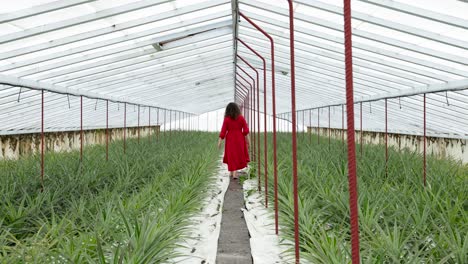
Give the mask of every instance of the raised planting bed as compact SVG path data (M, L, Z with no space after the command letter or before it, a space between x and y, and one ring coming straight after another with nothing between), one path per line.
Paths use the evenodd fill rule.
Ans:
M0 258L2 263L161 263L178 255L173 251L186 232L190 216L200 210L207 188L210 188L219 153L215 146L214 135L205 133L172 132L170 136L165 132L157 139L141 138L140 143L135 139L127 140L126 155L123 154L123 145L121 141L112 142L109 151L109 161L105 161L105 146L96 146L84 148L84 162L80 163L79 152L63 153L47 153L45 160L45 192L40 192L40 159L36 155L15 161L0 161Z
M358 190L358 197L361 258L363 263L468 263L468 167L459 162L428 157L427 164L427 186L423 186L422 159L421 154L390 149L387 170L385 164L385 146L364 145L362 157L357 146ZM318 144L315 136L310 140L308 136L298 135L299 216L301 258L314 263L350 263L350 245L349 202L346 146L339 140L331 140L330 146L326 137ZM291 147L291 134L279 134L278 139L279 183L279 200L280 222L283 236L294 242L294 230ZM270 208L273 208L273 184L272 150L270 146L269 181Z

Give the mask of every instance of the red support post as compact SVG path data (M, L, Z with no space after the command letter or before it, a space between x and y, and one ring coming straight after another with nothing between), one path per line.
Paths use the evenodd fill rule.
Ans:
M359 227L358 222L357 175L356 164L355 145L354 110L354 102L353 79L352 45L351 9L351 0L344 0L344 23L345 45L346 89L347 122L347 133L348 155L348 171L349 191L350 213L352 256L352 264L360 264L359 247Z
M303 110L302 113L302 139L304 139L305 135L305 110Z
M363 150L363 121L362 102L360 102L360 152L362 158Z
M80 96L80 162L82 162L83 158L83 140L84 142L83 133L83 96Z
M387 177L388 175L388 111L387 102L387 98L385 98L385 171Z
M138 116L137 129L138 143L140 143L140 105L138 105Z
M344 105L341 105L342 111L342 129L341 131L342 141L344 144Z
M241 16L248 22L265 36L269 39L271 48L271 71L272 75L271 79L272 85L272 92L271 90L272 98L272 107L273 125L273 143L274 175L275 209L275 231L278 235L278 231L277 202L277 168L277 146L276 123L276 113L275 78L275 55L274 57L275 50L274 45L274 41L270 34L269 34L241 12L239 12L240 17ZM250 48L250 50L256 54L257 56L261 57L264 63L264 85L265 99L266 97L266 67L265 60L257 52ZM267 197L267 190L265 192ZM266 106L264 110L266 111Z
M151 143L151 109L152 108L148 107L148 112L149 110L148 117L148 139Z
M427 162L426 158L427 152L426 147L427 149L426 140L427 142L426 129L426 93L424 93L423 98L423 111L424 109L423 117L423 125L424 133L423 131L424 137L423 135L424 140L423 145L423 178L424 186L426 186L426 172Z
M310 131L309 140L309 144L313 143L312 142L312 109L310 109L309 112L309 123Z
M108 157L109 141L109 121L108 123L109 118L108 111L109 102L110 101L106 100L106 161L108 161Z
M45 153L45 144L44 125L44 90L41 90L41 192L45 191L44 190L44 171Z
M238 74L237 75L247 83L250 85L250 90L252 90L253 92L253 98L254 112L253 119L254 123L253 127L254 155L254 160L257 161L261 161L260 144L259 126L260 122L258 116L259 118L259 105L255 104L257 98L257 103L258 103L259 96L260 95L255 93L255 83L254 79L239 66L236 66L239 68L243 70L251 79L253 83L253 86L245 78ZM261 185L260 187L261 180L260 176L261 172L260 168L260 162L256 162L258 163L258 172L259 178L258 176L259 191L261 191ZM258 113L256 117L255 112L255 111ZM256 128L256 124L258 124L258 128ZM258 132L258 134L256 137L256 132ZM258 142L258 147L257 145Z
M265 201L265 207L268 208L268 166L267 143L267 133L266 129L267 125L266 121L267 119L267 106L266 91L264 91L264 179ZM241 56L237 55L237 57L250 67L256 74L256 80L257 86L256 84L257 100L257 109L260 109L260 105L259 75L258 71L247 61ZM261 154L260 149L261 151L260 120L260 111L257 111L257 135L258 143L257 141L258 157L258 161L261 161ZM258 175L261 176L261 166L260 162L258 162ZM246 71L241 68L240 69L252 79L253 79ZM254 93L255 91L255 79L254 81Z
M329 148L330 150L331 138L331 106L329 106L328 109L328 138Z
M294 229L295 237L295 256L296 264L300 264L299 231L299 213L298 190L297 160L297 144L296 131L294 131L296 128L296 118L293 114L292 121L292 153L293 175L293 183L294 205L294 221L295 225ZM295 53L294 30L294 13L293 2L292 0L288 0L289 6L290 32L290 54L291 76L291 113L295 113L296 109L295 70ZM272 70L274 73L274 68Z
M127 107L127 103L125 101L124 106L124 129L123 133L124 137L123 135L124 141L123 139L124 155L126 152L126 129L127 131L126 126L126 118L127 110L126 112Z
M319 145L320 143L320 108L316 109L318 110L318 128L317 126L318 133L318 137L317 141Z

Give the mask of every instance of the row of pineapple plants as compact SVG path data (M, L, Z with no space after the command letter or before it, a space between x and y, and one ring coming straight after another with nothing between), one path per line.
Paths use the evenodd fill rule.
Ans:
M357 150L359 223L360 233L360 247L362 263L468 263L468 166L454 160L440 159L429 156L427 162L427 186L423 186L421 154L404 150L389 149L389 158L386 169L385 162L385 147L378 145L364 145L362 156L357 145ZM346 145L340 140L322 140L318 143L316 136L298 135L299 226L301 258L314 263L350 263L350 227ZM279 217L281 236L294 242L294 231L291 144L291 133L278 133ZM273 148L269 145L269 206L273 209ZM292 249L287 254L295 254Z
M79 152L46 154L44 192L40 192L40 165L38 156L25 157L17 161L0 161L0 263L162 263L176 256L174 249L187 232L190 216L200 210L201 202L213 180L213 173L219 153L212 143L214 136L210 134L193 132L162 133L157 137L127 140L126 154L124 156L122 141L111 142L109 149L109 161L105 161L105 146L86 147L83 154L84 158L80 163Z

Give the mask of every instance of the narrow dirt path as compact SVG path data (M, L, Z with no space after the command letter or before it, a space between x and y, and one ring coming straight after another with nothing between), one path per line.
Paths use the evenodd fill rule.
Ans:
M244 208L244 202L242 186L239 184L238 180L230 180L228 189L225 195L222 215L221 228L218 244L217 264L252 264L252 259L250 245L250 238L248 229L241 208Z

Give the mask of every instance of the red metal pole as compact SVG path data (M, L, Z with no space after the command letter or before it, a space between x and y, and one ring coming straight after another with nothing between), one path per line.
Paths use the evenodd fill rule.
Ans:
M427 165L426 156L426 147L427 149L426 143L427 139L426 134L426 94L424 93L423 97L424 103L423 109L424 107L424 114L423 118L424 123L423 126L424 132L423 153L423 176L424 186L426 186L426 169Z
M138 118L137 129L138 143L140 143L140 105L138 105Z
M126 112L127 106L126 108L127 104L125 101L124 106L124 155L126 152L126 116L127 110Z
M148 130L149 128L148 135L148 139L151 143L151 109L152 108L148 107L149 114L148 115Z
M83 136L83 96L80 96L80 160L82 163L83 157L83 143L84 139Z
M342 105L342 132L341 130L342 141L344 144L344 105Z
M302 139L304 139L305 135L305 110L303 110L302 113Z
M267 125L266 120L267 120L266 111L267 113L267 108L266 89L264 92L264 178L265 200L265 207L268 208L268 175L267 140L267 133L266 129ZM257 86L256 84L257 98L257 109L260 109L260 105L259 74L257 70L247 61L243 58L241 56L237 55L240 59L252 69L256 74ZM258 140L257 144L258 152L258 161L262 160L261 159L260 146L261 146L260 125L260 111L257 111L257 121L258 119L257 128L257 132ZM246 71L241 68L240 69L252 79L254 79ZM258 175L262 174L261 173L260 166L260 162L258 162L258 168L259 172ZM254 82L254 90L255 88L255 79ZM238 64L237 67L241 67Z
M347 133L348 155L348 169L349 191L350 213L351 234L352 254L352 264L360 264L359 247L359 227L358 223L357 186L357 175L356 164L355 145L354 110L354 102L353 79L352 45L351 9L351 0L344 0L344 22L345 44L345 54L346 76L346 93L347 115Z
M293 182L294 204L294 220L295 226L294 230L295 236L295 255L296 263L299 264L300 263L299 232L299 216L298 193L298 188L297 165L297 151L296 124L296 118L293 114L292 121L292 152L293 174ZM294 113L296 112L296 102L295 79L295 54L294 31L294 17L293 2L292 0L288 0L289 6L290 32L290 45L291 85L291 112ZM271 70L274 72L274 69Z
M331 138L331 108L329 105L328 110L328 134L329 148L330 150Z
M362 158L363 150L363 123L362 106L362 102L360 102L360 153Z
M106 102L106 161L108 161L108 156L109 140L109 128L108 123L109 125L108 118L109 120L108 109L109 102L107 99Z
M318 131L318 137L317 141L319 145L320 143L320 108L318 108L318 129L317 127Z
M45 154L44 156L45 144L44 125L44 90L41 90L41 192L45 191L44 190L44 168Z
M385 168L386 176L388 176L388 117L387 98L385 98Z
M269 39L271 47L271 71L272 75L271 79L272 85L272 106L273 126L273 148L274 170L275 205L275 209L277 206L276 204L278 199L276 198L277 194L277 146L276 123L276 111L275 80L275 66L274 51L275 53L274 45L274 41L272 37L255 23L246 16L239 11L239 15L243 17L247 21L259 31L266 37ZM278 223L276 213L277 215L277 208L275 211L275 230L278 235ZM264 76L266 76L266 67L264 64ZM266 80L264 90L266 94ZM266 112L266 107L265 110Z
M312 142L312 109L310 109L309 112L309 123L310 131L309 140L309 144L313 143Z
M259 129L260 125L258 105L259 101L259 94L255 95L255 80L239 66L237 65L238 69L239 68L247 74L252 81L253 82L253 86L245 78L238 74L237 75L247 83L250 85L250 90L254 91L253 92L254 98L254 109L257 109L257 115L256 117L254 113L254 127L253 125L254 131L254 151L257 155L256 154L255 160L258 161L258 172L259 178L258 176L259 191L261 191L260 182L261 184L261 177L260 179L261 171L261 166L260 162L261 158L260 147L260 140ZM258 125L258 129L254 128L256 123ZM257 105L255 105L255 97L257 100ZM256 138L255 136L256 132L258 132L258 136ZM258 147L257 145L256 143L258 143Z

